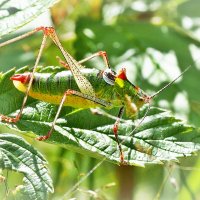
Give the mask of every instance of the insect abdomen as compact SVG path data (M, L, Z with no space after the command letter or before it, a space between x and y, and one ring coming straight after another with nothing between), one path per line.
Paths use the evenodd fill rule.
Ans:
M78 90L78 88L72 75L70 72L71 71L63 71L55 74L45 73L35 73L34 76L34 80L31 88L33 92L38 92L43 94L56 95L63 95L66 90L69 89Z
M65 92L69 89L81 92L80 91L73 76L70 71L64 71L56 73L35 73L33 81L31 88L29 92L29 96L36 99L54 104L60 104L62 98ZM95 96L98 98L102 98L106 101L111 100L109 91L106 96L104 91L113 90L102 78L98 76L99 70L89 69L84 69L82 72L88 80L94 87L96 94ZM84 108L88 108L100 106L99 104L87 100L83 98L72 95L68 95L66 100L64 106L78 107ZM25 92L28 86L28 82L24 83L20 82L18 77L16 82L16 77L26 76L26 74L15 75L15 78L12 79L15 86L19 91Z
M29 96L36 99L54 104L60 104L62 98L65 92L69 89L81 92L80 91L73 76L70 71L64 71L56 73L35 73L34 76L33 83L29 92ZM81 70L83 74L88 80L92 85L95 91L95 97L111 103L115 106L121 106L121 100L119 100L115 91L114 86L110 85L104 81L102 77L98 75L100 70L92 69L84 69ZM88 108L100 106L100 105L91 101L72 95L67 97L64 106L78 107L84 108ZM25 93L28 85L28 81L24 84L19 81L12 81L17 89ZM15 78L11 80L16 80Z

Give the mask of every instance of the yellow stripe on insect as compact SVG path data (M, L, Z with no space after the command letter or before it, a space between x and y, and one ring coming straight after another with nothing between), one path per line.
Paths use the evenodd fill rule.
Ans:
M115 81L122 89L124 86L124 80L120 78L116 78Z

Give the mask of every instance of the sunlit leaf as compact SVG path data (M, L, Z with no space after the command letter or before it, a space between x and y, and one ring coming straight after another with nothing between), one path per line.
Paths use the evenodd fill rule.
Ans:
M0 0L0 37L15 30L20 27L29 22L44 12L50 7L58 1L59 0L31 0L33 1L25 0L18 1L16 0Z
M24 174L23 182L24 184L19 187L18 185L17 195L20 195L20 199L28 199L41 200L48 199L48 194L53 191L52 181L50 177L46 166L47 162L42 155L23 139L21 137L9 134L0 134L0 168L4 170L10 170L18 172Z

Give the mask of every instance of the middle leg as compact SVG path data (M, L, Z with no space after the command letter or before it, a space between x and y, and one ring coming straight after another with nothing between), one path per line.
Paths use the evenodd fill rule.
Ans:
M97 52L88 57L85 58L77 62L80 64L81 64L90 60L94 58L95 57L101 56L102 57L105 64L106 68L110 68L108 57L106 52L104 51L101 51ZM69 69L69 68L68 64L64 61L58 56L55 57L57 58L59 63L66 68Z
M55 125L60 113L64 103L67 98L67 96L68 96L72 95L77 96L83 99L85 99L97 104L98 105L105 106L103 107L111 106L110 103L98 98L94 97L95 96L90 96L88 95L74 90L68 89L64 94L60 103L60 104L58 108L58 110L54 119L50 130L47 134L48 135L41 136L37 138L36 139L40 141L48 139L51 135L54 129Z
M113 127L113 130L115 137L116 140L119 148L120 154L120 161L123 165L125 163L124 160L124 154L122 150L121 143L119 142L118 135L118 127L120 122L120 118L121 119L124 112L124 106L120 108L117 119Z

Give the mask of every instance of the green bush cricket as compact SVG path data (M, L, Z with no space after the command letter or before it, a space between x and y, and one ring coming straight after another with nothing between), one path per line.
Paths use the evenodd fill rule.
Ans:
M120 160L122 164L125 164L123 151L118 138L118 127L124 111L126 108L126 113L131 119L135 116L140 108L145 104L149 104L152 99L162 91L168 87L187 71L189 67L185 69L182 73L171 82L154 94L150 96L138 87L132 84L127 78L125 68L122 69L117 73L111 70L106 52L102 51L96 53L78 62L63 48L53 27L39 27L34 30L2 43L0 45L1 47L22 39L31 35L39 31L43 31L43 39L32 72L29 72L21 74L16 74L11 77L11 79L18 90L25 93L24 99L20 111L14 118L3 115L0 115L1 120L7 122L16 122L20 119L28 97L29 96L40 100L59 105L56 115L52 123L52 127L46 135L38 137L37 140L47 140L51 135L62 108L63 106L67 106L79 108L88 108L103 107L110 109L115 107L119 107L119 113L113 127L113 131L120 151ZM69 70L66 70L53 75L50 73L42 73L36 72L46 41L49 36L60 50L65 60L63 62L60 58L60 63ZM101 56L105 63L106 69L102 71L95 69L84 68L81 64L97 56Z

